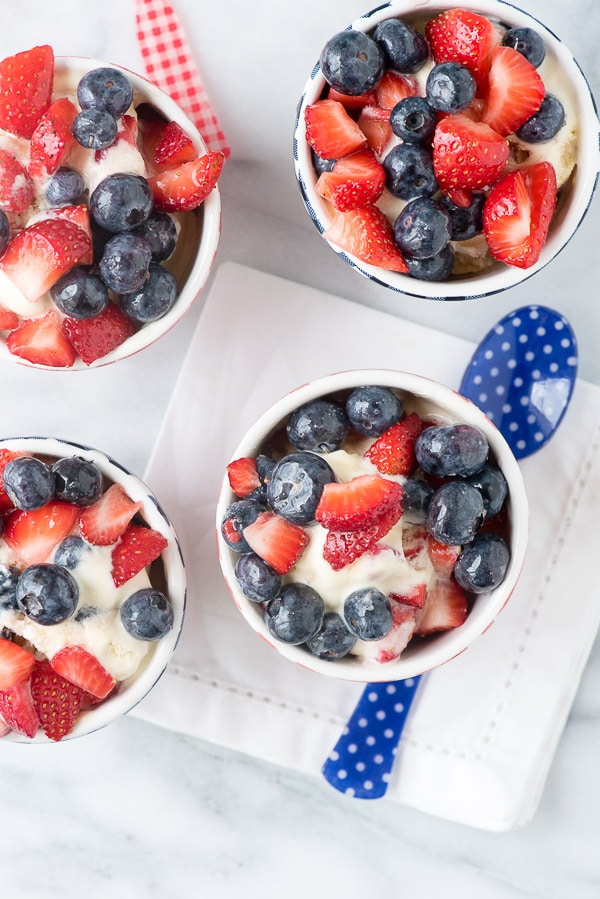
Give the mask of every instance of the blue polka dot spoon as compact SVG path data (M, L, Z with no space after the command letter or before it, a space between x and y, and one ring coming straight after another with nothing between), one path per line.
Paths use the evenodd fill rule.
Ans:
M517 458L521 459L535 452L547 443L561 422L572 395L577 372L577 347L574 333L565 317L547 307L532 305L512 311L492 328L476 349L463 376L459 391L484 411L502 433ZM420 678L419 676L402 681L367 684L341 736L323 766L323 774L330 784L340 791L361 799L381 798L386 792L400 739Z

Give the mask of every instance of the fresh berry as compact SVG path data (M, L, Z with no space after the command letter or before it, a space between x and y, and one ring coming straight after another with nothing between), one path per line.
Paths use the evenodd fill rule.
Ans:
M421 258L406 256L406 262L410 276L416 279L434 282L446 280L452 273L455 261L455 250L450 242L436 256Z
M276 464L271 474L267 487L267 500L272 510L294 524L307 524L313 521L325 485L335 481L335 474L325 459L312 452L299 452L286 455Z
M401 604L421 609L424 605L427 597L427 583L420 583L408 587L401 592L393 592L389 594L389 599Z
M392 627L386 636L380 640L367 644L365 658L372 658L379 663L384 664L398 658L406 647L413 635L418 611L416 607L407 605L389 598L392 615Z
M386 536L393 526L399 522L402 512L402 508L399 504L392 507L372 524L357 530L342 530L332 529L328 530L323 550L323 557L333 570L337 571L352 563L358 558L374 549L379 540Z
M91 194L89 206L91 215L96 223L106 230L117 233L134 230L142 225L149 217L153 208L152 192L148 181L141 176L121 172L108 176L100 182Z
M255 457L241 457L229 463L226 470L230 487L233 493L237 496L241 498L247 497L262 486L260 478L258 474L257 465Z
M347 398L345 408L350 423L353 429L359 433L371 437L378 437L401 419L403 410L402 403L396 394L388 388L376 385L366 385L354 389Z
M32 456L24 455L9 461L5 467L2 476L4 487L12 503L16 508L24 510L31 510L39 508L49 502L54 497L54 477L49 467L43 461Z
M433 135L437 121L437 115L424 97L411 97L400 100L391 111L389 121L393 133L407 143L423 144L430 141Z
M262 602L269 601L277 596L282 586L282 577L269 565L255 553L249 552L241 555L235 563L234 574L242 591L247 598L254 602Z
M420 636L424 636L456 627L464 623L467 615L467 604L464 590L452 579L438 578L433 581L429 588L426 602L418 621L415 633Z
M467 205L458 205L447 196L442 196L439 201L450 217L451 231L451 240L458 241L468 240L480 233L483 229L483 209L486 197L485 192L475 191L470 195Z
M326 612L319 630L306 641L306 646L313 655L329 661L333 661L344 657L354 648L357 638L348 628L342 617L335 612Z
M220 176L225 156L219 152L208 151L205 155L172 169L157 173L149 179L154 201L154 206L158 211L167 212L175 212L188 211L198 207L208 196L215 187Z
M473 540L483 521L485 513L482 495L475 487L462 480L454 480L446 483L435 490L428 507L427 526L430 533L438 542L455 546L462 545Z
M454 114L462 111L469 107L475 97L476 89L476 83L474 77L467 68L455 62L443 62L434 66L428 76L426 84L426 98L430 107L438 112Z
M410 25L397 18L390 18L381 22L376 26L373 37L382 49L387 67L395 71L405 73L413 73L419 70L426 61L429 55L429 46L424 36Z
M42 729L47 737L55 741L60 741L72 731L80 713L85 691L64 678L53 669L50 661L36 661L31 680L31 692L33 704Z
M523 55L535 68L539 68L545 57L546 51L544 42L537 32L528 27L518 27L507 30L502 38L502 45L510 47Z
M124 73L112 67L98 67L84 74L77 85L77 99L82 109L98 108L108 111L116 118L126 112L133 100L133 91L131 83Z
M415 466L415 456L414 449L417 438L421 430L421 421L418 413L414 412L395 424L374 441L364 455L382 474L407 476L411 474Z
M56 498L83 507L90 506L98 500L102 494L103 486L103 474L94 462L75 456L61 458L53 464L51 469L54 480L54 489Z
M67 569L53 563L42 563L28 566L21 574L17 584L17 600L20 610L33 621L42 625L55 625L64 621L74 613L77 605L79 594L77 583Z
M99 108L85 109L78 113L73 122L72 133L76 141L84 148L97 151L106 149L114 143L118 129L117 121L110 113Z
M401 508L402 488L400 484L375 475L360 475L346 482L334 482L325 485L315 516L317 521L325 528L336 530L361 530L369 527L385 517L391 509Z
M483 16L468 10L455 8L446 11L431 19L427 24L425 31L434 59L436 63L455 62L465 66L471 73L480 87L484 86L489 67L492 50L500 39L491 21Z
M221 524L221 533L227 545L237 553L250 553L251 549L243 535L244 528L253 523L266 509L264 505L254 499L242 499L233 503L227 508Z
M349 629L360 639L368 641L381 639L386 636L392 626L393 620L389 600L382 592L375 588L361 588L352 592L345 600L343 610L344 618Z
M71 127L77 114L77 107L66 97L62 97L52 103L48 109L39 120L31 137L29 171L30 175L35 178L42 178L53 174L67 157L74 143Z
M18 356L35 365L44 365L54 367L70 367L75 363L76 355L73 346L63 333L60 318L56 311L50 310L46 315L39 318L25 320L21 325L10 333L6 339L7 349L14 355Z
M430 197L437 192L439 188L434 171L433 162L433 154L430 146L423 145L407 142L402 142L393 147L385 157L382 163L386 178L386 186L392 195L401 199L410 200L417 197Z
M39 119L50 105L53 86L54 70L54 56L52 48L48 45L41 45L7 58L0 62L0 128L24 138L31 138Z
M329 86L326 95L328 99L335 100L341 103L347 110L361 110L367 106L377 104L375 90L370 90L363 94L357 95L352 95L344 94Z
M433 162L435 175L440 188L444 191L467 188L473 190L493 184L502 174L509 156L509 148L506 140L485 123L473 121L463 113L452 116L447 116L437 123L433 143Z
M384 57L380 46L370 37L362 32L349 29L332 36L322 49L319 60L322 73L328 84L341 93L351 95L362 95L377 85L384 73Z
M34 195L34 186L30 176L17 159L5 149L0 148L0 207L1 211L19 214L25 211L31 205Z
M392 137L393 133L390 124L390 111L376 106L366 106L361 112L358 119L358 126L366 138L368 146L377 156L381 155ZM322 168L321 171L331 170L336 161L333 161L329 168ZM317 163L314 168L320 173ZM320 160L320 157L315 157L316 160Z
M118 294L130 293L140 289L143 285L147 277L151 260L151 251L150 246L146 240L136 234L125 232L117 234L106 243L99 265L100 275L108 288Z
M371 149L365 149L356 153L338 160L335 164L332 171L321 174L315 186L317 193L332 204L338 210L345 211L374 203L382 195L385 184L385 172L381 164L377 160Z
M16 684L6 690L0 692L0 716L10 728L20 734L31 738L35 737L39 727L39 721L32 699L30 678Z
M486 592L496 588L504 579L510 558L510 553L506 542L496 534L487 533L476 536L473 541L463 548L457 561L454 570L457 582L467 591L477 593Z
M428 554L434 569L438 575L448 578L453 574L455 564L461 552L461 546L441 543L432 537L427 543Z
M6 466L10 461L20 456L24 455L24 453L17 452L10 450L3 446L0 450L0 512L5 512L14 508L12 503L5 489L3 481L3 473Z
M433 493L433 487L421 478L409 477L403 483L403 499L402 501L404 521L409 524L424 524L427 517L427 511L431 497Z
M18 315L11 310L0 306L0 331L8 331L13 330L18 327L20 320Z
M0 208L0 257L3 255L10 241L10 222L5 212ZM5 330L5 327L0 327L0 330ZM2 317L2 322L5 320Z
M125 530L133 518L141 508L141 503L133 501L120 484L114 483L92 504L83 509L79 517L79 526L83 537L91 544L105 546L115 543Z
M150 642L161 640L172 628L174 621L174 614L171 602L162 592L151 587L139 589L125 599L121 606L119 615L124 628L134 639Z
M489 448L485 435L476 427L460 423L436 425L424 429L416 440L415 450L417 461L425 472L442 477L450 477L454 476L467 477L479 471L487 459Z
M538 110L517 129L516 134L519 139L529 143L538 143L552 139L565 124L565 113L564 108L560 100L547 92Z
M45 188L45 196L51 206L59 207L68 204L74 204L80 199L85 189L85 182L82 175L74 169L64 166L60 166L54 173L48 182Z
M79 203L72 205L65 205L54 208L49 208L44 211L44 217L48 219L64 219L78 226L87 236L90 242L89 251L80 259L80 265L85 266L91 266L94 261L93 235L89 212L85 203Z
M500 468L496 465L486 463L477 473L472 475L467 478L467 482L478 488L482 494L487 519L488 518L498 514L502 508L508 493L508 487L506 479Z
M156 321L166 315L173 306L178 296L178 286L175 276L167 269L158 263L151 261L148 267L147 275L142 285L136 291L119 295L118 302L121 309L134 323L143 324Z
M307 534L303 528L291 522L272 512L262 512L256 520L245 528L243 534L250 548L273 568L278 574L283 575L289 572L299 559L307 545L309 539Z
M539 109L545 95L545 86L537 71L525 57L510 47L499 46L493 52L485 104L481 120L500 135L506 136L516 131Z
M336 100L325 99L308 106L305 111L306 139L309 144L317 155L326 159L338 159L356 152L365 148L367 143L365 136L354 119L352 119L342 104Z
M87 319L99 315L109 304L109 295L106 286L100 278L82 267L76 266L60 278L50 289L51 296L58 309L67 316L77 319Z
M143 238L149 243L153 260L157 262L163 261L169 258L175 249L177 242L177 227L173 218L169 214L160 212L154 210L149 217L134 233Z
M112 565L112 576L116 587L120 586L133 577L160 556L167 545L167 540L161 533L153 529L134 524L129 524L122 534L111 555Z
M154 152L152 161L158 167L173 168L195 159L197 155L193 142L177 122L173 121L167 123L161 134Z
M411 258L423 259L437 256L449 243L451 235L451 227L450 216L438 202L426 196L418 196L406 204L395 220L393 228L395 241L406 259Z
M0 638L0 690L3 691L29 678L35 662L34 656L21 646L7 639Z
M73 645L62 649L51 658L51 668L67 680L98 699L104 699L112 690L116 683L115 678L110 675L97 659L81 646Z
M313 588L305 584L297 583L291 583L284 586L278 596L269 602L265 610L264 616L270 633L278 640L293 645L297 645L305 642L316 634L321 627L325 610L323 599Z
M0 609L10 609L14 611L18 610L18 605L16 597L16 587L20 571L18 568L0 563Z
M64 567L70 570L75 570L88 553L92 551L91 545L81 537L74 535L70 535L63 540L57 547L52 557L53 563ZM76 611L75 620L80 620L80 614L83 608L81 607Z
M390 111L402 100L408 97L417 95L419 91L416 80L408 75L402 75L388 69L384 74L375 91L377 106Z
M103 312L90 319L80 320L73 318L64 318L62 325L64 334L74 348L84 364L89 365L108 354L125 342L134 332L133 324L114 303L109 303Z
M348 420L342 407L328 400L318 399L309 402L301 406L290 415L286 427L287 436L294 447L299 450L321 453L331 452L340 448L346 439L348 428Z
M60 501L52 501L40 509L29 511L16 510L6 519L3 538L23 564L27 566L45 562L59 543L72 531L80 511L77 506Z
M394 243L392 227L383 212L375 206L370 206L344 213L335 212L328 227L322 235L334 245L370 265L392 271L407 273L408 269L404 258Z

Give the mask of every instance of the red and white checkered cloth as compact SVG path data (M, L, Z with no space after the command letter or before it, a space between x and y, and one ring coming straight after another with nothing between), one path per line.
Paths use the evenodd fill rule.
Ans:
M171 96L195 124L210 150L223 152L226 157L230 155L230 149L204 88L181 24L171 5L163 0L136 0L136 31L147 75L152 82Z

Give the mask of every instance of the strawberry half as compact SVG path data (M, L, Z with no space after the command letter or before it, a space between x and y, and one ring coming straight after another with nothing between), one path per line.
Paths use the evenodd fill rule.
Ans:
M278 574L283 575L290 571L302 554L310 539L303 528L271 512L264 512L251 524L244 528L243 535L252 550L273 568Z
M63 206L44 210L44 218L49 219L53 218L64 219L70 221L79 227L88 237L90 241L90 251L82 258L78 264L85 266L93 264L93 242L89 210L85 204L77 204L75 205Z
M472 190L493 184L502 175L509 155L508 141L483 122L476 122L462 114L443 117L436 125L433 142L433 163L435 177L441 189L446 192L465 189Z
M391 112L395 105L401 100L411 96L417 96L419 92L417 83L415 78L409 75L404 75L388 70L383 76L375 90L376 100L376 105Z
M337 571L350 564L364 554L373 550L379 540L386 536L394 525L399 521L401 514L401 505L396 505L389 508L373 525L356 530L328 530L323 550L323 557L329 564L332 569Z
M421 430L421 419L417 413L413 412L390 428L374 441L364 455L382 474L409 476L415 465L414 447Z
M33 655L18 644L4 638L0 638L0 690L6 690L18 683L29 678L36 660Z
M62 501L52 501L38 509L27 511L17 510L10 514L6 520L4 530L3 538L25 566L46 562L55 548L73 529L80 511L79 507Z
M192 161L156 174L148 180L154 197L154 206L158 211L169 212L188 211L198 207L208 196L215 187L220 176L224 160L224 153L208 151L206 154Z
M39 721L32 699L30 679L28 678L4 691L0 691L0 715L10 729L30 738L35 737L39 727Z
M306 139L309 144L317 155L325 159L339 159L366 147L367 141L355 120L351 118L342 104L336 100L324 99L306 107L305 113Z
M401 511L402 488L399 483L374 475L361 475L344 482L332 482L325 485L315 514L316 519L324 528L342 531L363 530L380 521L391 511Z
M71 128L78 111L74 104L68 98L64 97L55 101L42 116L38 122L31 138L29 172L32 177L41 178L54 173L63 162L76 142L71 132Z
M167 123L158 140L153 156L153 162L158 167L172 168L195 159L197 152L191 139L176 121Z
M322 234L329 242L366 263L387 270L408 274L408 268L400 251L393 240L393 230L384 213L377 206L367 206L359 209L334 213L328 227Z
M16 214L24 212L31 204L34 194L34 185L28 173L13 155L6 150L0 148L0 209L6 212L11 212Z
M390 110L385 109L377 106L365 106L361 112L358 119L358 125L366 137L368 145L376 154L381 155L393 135L392 129L390 123Z
M168 544L167 540L160 532L140 525L130 524L122 534L111 555L113 581L117 587L129 580L159 557Z
M116 542L132 519L142 506L141 502L134 502L128 495L122 486L115 483L110 486L102 495L98 501L82 510L79 519L79 525L82 535L86 541L94 545L108 546Z
M116 683L116 679L111 675L106 670L96 658L81 646L73 645L64 648L54 655L50 662L52 669L68 681L87 693L91 694L98 699L103 699L111 692Z
M79 716L85 694L82 689L56 672L49 661L36 661L31 678L31 692L33 704L42 729L47 737L55 741L59 741L71 732Z
M510 172L493 187L484 205L483 222L484 232L490 252L494 258L520 268L527 268L536 263L546 242L549 226L556 206L557 188L555 171L550 163L544 162Z
M48 45L41 45L4 59L0 63L0 128L24 138L31 138L40 116L46 111L50 104L53 85L54 69L54 56L52 48Z
M314 187L318 193L340 211L346 211L373 204L383 193L386 178L384 167L380 165L371 149L365 149L335 162L332 171L321 173Z
M456 62L466 67L472 74L479 87L484 87L489 69L492 51L501 39L490 20L483 16L464 9L454 8L444 12L430 20L427 25L425 31L435 63Z
M503 137L514 132L538 110L545 96L545 86L535 67L520 53L511 47L499 46L494 50L488 77L488 86L482 120Z
M68 317L64 318L62 325L63 333L84 363L88 366L98 359L103 357L118 347L134 333L134 326L132 322L115 303L110 303L100 314L88 319L76 319Z
M465 593L455 580L439 577L432 582L429 588L426 601L416 627L415 633L420 636L425 636L432 633L447 630L461 625L466 620L467 612L467 605Z
M76 356L73 347L63 334L60 317L57 311L51 309L46 315L39 318L24 320L22 324L11 332L6 339L6 347L12 354L24 359L33 364L64 368L70 367L74 364Z
M240 498L248 496L255 490L261 488L262 484L258 473L256 459L253 457L242 457L231 462L227 467L228 480L232 491Z

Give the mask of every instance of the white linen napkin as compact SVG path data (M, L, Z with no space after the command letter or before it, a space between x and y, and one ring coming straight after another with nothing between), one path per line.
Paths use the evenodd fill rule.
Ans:
M307 380L347 368L393 368L415 372L457 387L474 348L471 343L234 263L224 263L217 272L146 472L146 481L160 499L180 535L188 573L188 605L182 638L165 675L133 713L149 721L317 776L361 692L363 685L333 680L305 670L280 657L253 633L237 611L221 577L215 545L215 507L224 469L245 429L277 398ZM559 434L537 454L521 462L531 506L531 539L523 575L508 605L491 628L467 652L422 679L400 746L386 799L476 827L500 831L528 822L533 815L600 621L596 561L589 549L589 535L596 531L600 492L600 389L579 380Z

